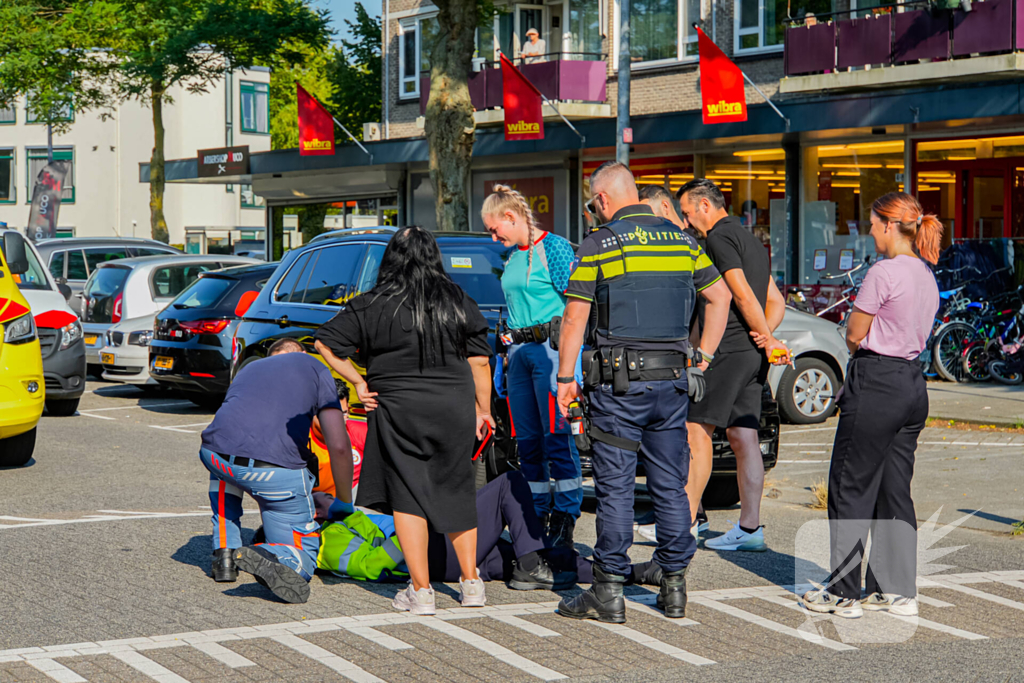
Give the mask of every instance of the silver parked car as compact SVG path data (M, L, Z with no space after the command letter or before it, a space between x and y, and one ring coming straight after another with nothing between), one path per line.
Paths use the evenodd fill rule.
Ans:
M152 334L152 318L204 272L231 266L259 263L256 259L227 255L151 256L122 259L99 264L89 277L84 289L80 312L85 336L87 363L94 366L91 370L94 374L102 362L104 376L135 376L147 369L142 367L117 365L116 352L103 350L107 343L107 331L122 321L150 317L144 330ZM117 346L132 341L129 335L111 335ZM149 336L144 335L135 339L148 345ZM100 353L105 353L108 357L104 360Z
M776 398L782 419L795 424L812 424L822 422L835 413L837 394L844 381L849 354L845 341L845 329L828 320L787 307L782 322L775 332L776 338L784 341L793 353L794 366L772 366L768 375L768 381Z

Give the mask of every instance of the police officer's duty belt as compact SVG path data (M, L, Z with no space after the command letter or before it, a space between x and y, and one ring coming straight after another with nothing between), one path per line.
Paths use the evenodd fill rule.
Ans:
M511 336L513 344L532 343L541 343L550 340L552 341L551 347L557 349L558 337L560 333L561 315L553 318L550 322L523 328L509 329L508 332Z
M687 359L685 354L676 352L638 351L619 347L600 349L592 353L585 353L583 359L584 387L589 390L603 383L611 383L615 394L624 394L628 389L629 381L656 381L680 379L685 371Z

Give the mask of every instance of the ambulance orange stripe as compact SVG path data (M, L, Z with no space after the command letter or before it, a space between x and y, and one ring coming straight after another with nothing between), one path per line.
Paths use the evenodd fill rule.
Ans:
M218 506L219 526L220 548L227 548L226 531L225 508L225 492L226 484L223 480L219 482L218 493Z

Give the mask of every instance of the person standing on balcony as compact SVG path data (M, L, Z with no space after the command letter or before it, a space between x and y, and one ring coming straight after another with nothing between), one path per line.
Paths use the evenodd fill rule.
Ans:
M769 363L790 364L789 350L771 334L782 320L784 306L771 305L772 319L765 318L768 301L785 302L770 275L768 254L760 240L740 224L739 218L727 215L722 191L709 179L695 179L682 186L677 193L683 217L706 239L707 253L725 280L733 297L725 331L716 355L704 352L703 360L709 363L707 375L707 396L690 411L689 422L701 426L692 430L691 438L701 442L700 453L710 462L713 447L712 436L716 428L724 428L737 461L737 475L741 506L739 520L726 534L706 541L705 548L729 551L762 551L767 549L760 523L760 504L764 483L764 467L758 436L763 391ZM767 359L757 348L762 347Z
M528 40L522 47L520 51L520 56L526 64L541 62L546 60L546 44L544 40L539 38L539 33L537 29L533 28L529 28L526 33Z
M885 611L902 616L917 616L917 518L910 492L917 442L928 416L929 401L926 385L917 358L925 348L940 301L937 284L928 263L937 263L943 227L934 214L925 215L919 202L907 193L893 192L876 199L871 209L871 234L877 252L886 258L869 268L848 321L846 340L852 356L838 403L840 411L829 476L828 510L832 575L824 588L806 593L802 603L810 610L848 618L860 617L864 609ZM861 566L869 528L873 539L866 577L867 598L861 600Z
M511 413L518 443L521 466L532 491L537 514L546 525L549 538L554 547L572 548L574 527L579 516L583 496L580 458L567 422L557 409L558 327L566 301L565 295L575 254L568 240L536 227L529 203L522 194L506 185L496 185L482 206L482 219L493 239L512 249L500 281L508 304L509 327L505 341L509 342L507 384ZM553 510L551 487L552 478L554 489Z

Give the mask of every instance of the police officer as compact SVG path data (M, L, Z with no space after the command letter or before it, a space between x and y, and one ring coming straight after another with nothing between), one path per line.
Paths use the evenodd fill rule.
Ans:
M697 292L703 293L710 305L721 305L724 282L693 239L672 223L655 216L649 207L640 203L632 174L624 164L607 162L591 175L592 206L604 225L590 234L580 246L568 289L560 342L558 403L565 415L580 392L573 373L592 304L597 304L597 322L594 363L584 365L585 385L589 390L594 477L597 500L597 540L594 551L594 583L584 594L560 601L557 612L568 617L618 623L626 621L623 588L631 569L627 552L633 539L633 500L638 452L644 459L649 490L654 500L658 546L653 558L664 571L657 602L669 618L684 618L686 605L685 572L696 546L690 531L690 512L685 490L689 461L685 423L688 409L688 392L698 401L704 387L698 366L687 369L688 329ZM703 332L719 340L722 329Z

